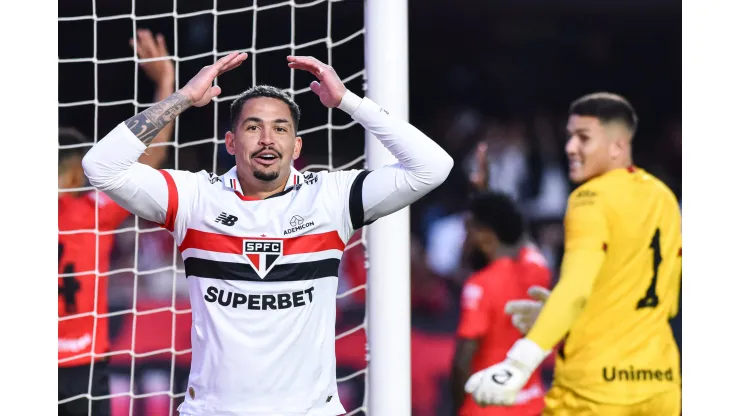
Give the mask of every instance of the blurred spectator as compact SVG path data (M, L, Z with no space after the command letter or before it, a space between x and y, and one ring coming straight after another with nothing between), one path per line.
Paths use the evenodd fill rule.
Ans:
M493 120L489 120L485 124L477 146L474 152L469 155L466 164L475 185L479 191L488 190L505 193L518 202L522 199L523 188L529 179L529 173L527 168L526 143L523 126L516 124L506 124Z
M485 191L473 199L469 215L466 219L466 246L470 247L469 254L477 253L487 264L466 282L462 294L460 323L457 332L457 343L452 372L452 393L455 413L462 416L509 415L536 415L543 409L545 387L542 382L540 372L535 372L523 389L516 405L509 408L496 407L482 408L475 404L470 396L465 394L464 386L470 375L504 359L507 351L521 336L520 332L514 327L509 316L505 313L504 306L508 301L526 297L528 288L532 286L550 287L550 272L544 259L535 246L529 242L525 230L525 220L513 199L505 194Z
M115 235L108 233L100 235L86 230L114 231L130 214L100 192L84 192L80 190L86 183L82 167L82 151L85 138L76 130L60 129L59 146L78 146L62 148L59 155L59 331L59 401L86 393L92 377L93 414L106 415L110 413L110 400L96 398L109 395L109 357L100 356L109 352L108 274ZM168 60L142 63L141 67L156 86L155 102L161 100L174 92L174 64ZM163 38L160 34L155 39L149 31L141 30L136 34L139 58L148 58L169 56ZM82 398L59 404L59 415L87 415L89 399ZM156 146L140 157L139 162L158 168L166 157L166 148ZM166 128L154 139L153 143L163 143L172 138L172 128ZM79 272L91 272L80 277Z

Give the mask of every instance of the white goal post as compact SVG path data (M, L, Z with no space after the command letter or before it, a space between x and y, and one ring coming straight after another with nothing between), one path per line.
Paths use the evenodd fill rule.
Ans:
M405 208L370 225L367 234L366 252L369 259L367 308L369 352L368 391L365 399L368 404L368 414L373 416L390 415L406 416L411 414L410 313L410 234L409 208ZM407 0L365 0L365 63L367 82L366 95L396 116L408 121L408 11ZM366 133L366 163L372 169L397 162L377 139Z

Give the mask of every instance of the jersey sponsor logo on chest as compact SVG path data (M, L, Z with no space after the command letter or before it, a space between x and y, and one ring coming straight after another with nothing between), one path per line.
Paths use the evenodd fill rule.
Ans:
M241 307L252 310L285 309L304 306L312 303L314 287L303 290L286 293L264 294L247 294L220 289L214 286L209 286L204 297L205 302L214 303L218 302L221 306L237 308Z
M289 223L291 227L283 231L283 235L288 235L307 228L311 227L315 225L313 221L308 221L299 215L293 215L290 220Z
M278 259L283 255L283 249L284 245L282 240L249 239L245 239L243 243L244 245L244 254L247 260L260 278L264 279L276 264Z

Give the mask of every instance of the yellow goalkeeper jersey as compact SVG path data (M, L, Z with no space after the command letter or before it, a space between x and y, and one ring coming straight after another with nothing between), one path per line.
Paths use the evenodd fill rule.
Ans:
M579 395L598 402L616 404L634 404L680 385L679 352L668 320L677 314L682 263L681 212L675 196L661 181L641 169L632 167L612 171L583 184L571 194L565 220L565 253L586 253L586 257L573 256L572 260L591 257L603 259L600 269L594 269L589 295L577 313L556 359L554 383L570 389ZM587 267L586 262L564 260L562 274L578 275L579 263Z

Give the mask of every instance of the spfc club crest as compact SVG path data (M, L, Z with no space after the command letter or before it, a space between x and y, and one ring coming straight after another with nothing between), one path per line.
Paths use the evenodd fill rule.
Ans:
M279 240L244 240L244 254L250 264L262 280L276 264L278 258L283 255L283 241Z

